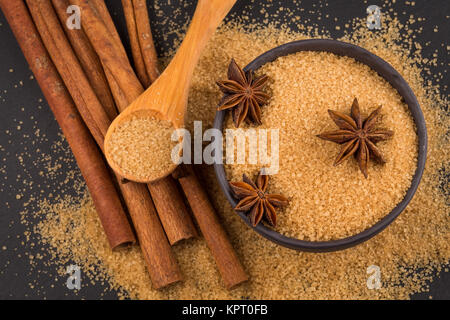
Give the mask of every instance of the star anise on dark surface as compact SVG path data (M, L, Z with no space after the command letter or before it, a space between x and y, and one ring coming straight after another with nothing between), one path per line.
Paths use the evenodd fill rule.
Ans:
M360 111L359 104L355 97L351 110L351 116L349 116L337 111L328 110L330 116L335 123L339 128L339 130L323 133L317 136L322 139L331 141L343 145L334 163L335 167L353 155L355 155L357 159L360 169L366 178L368 177L368 164L371 157L379 163L384 164L386 161L375 144L380 141L386 140L393 136L394 132L389 130L374 128L382 107L381 106L374 111L363 121Z
M251 223L254 226L258 225L264 217L269 225L276 226L276 212L275 208L286 206L288 203L288 199L280 194L268 194L266 193L268 185L269 176L260 173L257 178L255 183L244 174L242 182L230 182L231 188L235 195L240 201L235 208L236 211L243 212L248 212Z
M222 92L226 94L219 104L218 110L222 110L231 109L235 127L239 127L244 119L250 120L258 125L262 124L261 119L261 106L267 103L268 99L271 97L262 91L267 81L268 77L264 75L260 77L255 78L253 71L250 70L245 72L238 66L234 59L232 59L228 68L228 80L218 81L217 84Z

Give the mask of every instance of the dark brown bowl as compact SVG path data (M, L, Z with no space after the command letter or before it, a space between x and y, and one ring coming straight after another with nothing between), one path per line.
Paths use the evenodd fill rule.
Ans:
M244 68L244 70L256 70L266 63L271 62L280 57L302 51L323 51L350 57L369 66L392 85L399 93L407 104L415 122L419 139L419 149L417 167L411 184L403 200L388 214L382 219L371 227L358 234L338 240L324 241L306 241L287 237L261 224L256 227L252 227L245 213L238 213L246 223L262 236L279 245L299 251L324 252L342 250L364 242L380 232L390 224L406 207L412 198L418 187L424 170L427 152L427 130L423 114L416 97L406 81L402 77L393 67L381 58L358 46L340 41L324 39L312 39L291 42L272 49L259 56ZM223 164L215 164L214 169L220 185L231 205L235 207L238 201L234 197L227 180ZM222 131L226 111L217 111L213 127Z

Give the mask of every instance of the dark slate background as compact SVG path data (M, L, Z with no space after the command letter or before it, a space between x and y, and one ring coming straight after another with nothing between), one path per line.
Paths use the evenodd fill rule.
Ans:
M106 286L86 284L79 293L68 290L65 286L66 277L58 278L55 268L46 266L44 261L38 261L36 268L31 268L25 253L30 252L34 254L45 248L32 248L23 235L25 228L20 222L20 213L23 209L23 201L31 195L26 195L21 199L16 199L16 194L20 193L23 186L21 179L25 177L47 192L58 192L56 182L50 182L38 174L42 169L33 164L34 157L38 157L40 153L31 143L32 139L23 139L24 134L32 134L35 130L33 121L37 121L37 125L49 140L38 143L42 154L50 154L53 141L58 140L59 128L45 101L39 102L43 96L36 82L29 79L31 73L2 13L0 14L0 144L0 170L5 168L6 172L0 172L0 299L79 299L116 298L116 292L104 292ZM447 50L449 33L450 2L446 0L416 0L415 6L405 5L403 1L397 1L393 8L400 14L399 18L405 20L412 14L417 17L426 17L425 21L417 22L415 26L423 26L423 32L416 40L423 44L423 56L431 58L435 50L438 50L438 61L445 63L431 70L435 73L441 72L446 76L440 83L444 86L442 94L448 95L448 77L446 67L450 63ZM356 17L366 18L366 7L371 4L382 6L383 1L339 0L328 1L328 6L321 6L322 20L318 21L317 9L322 2L312 0L302 1L302 7L306 9L300 16L331 31L333 37L340 37L344 31L335 30L335 25L343 25ZM168 18L175 24L183 26L187 16L191 16L195 8L195 1L172 0L170 6L158 1ZM428 299L430 294L435 299L450 299L450 272L442 272L430 285L430 292L415 294L412 299ZM163 17L156 17L154 12L150 12L155 40L160 56L172 47L173 36L165 43L161 35L168 31L169 26L162 23ZM236 16L244 10L251 16L261 22L264 18L260 13L260 4L250 5L250 0L239 0L232 11ZM109 0L108 3L122 38L126 41L126 29L119 0ZM254 3L273 3L269 13L274 13L279 6L289 7L289 1L276 0L267 0ZM27 147L31 156L24 158L25 169L19 165L16 154L22 152ZM190 4L186 7L182 6L185 14L174 16L173 9L185 2ZM75 168L76 164L63 164L61 172ZM443 172L443 189L448 181L448 174ZM34 288L30 288L29 283L35 283ZM17 125L21 125L21 130L17 130ZM5 134L5 130L10 130L10 134ZM438 32L432 31L438 26ZM333 21L336 16L339 22ZM17 85L23 80L23 85ZM22 175L17 181L17 175ZM152 1L148 1L151 8ZM324 17L329 13L329 18ZM11 74L10 69L15 69Z

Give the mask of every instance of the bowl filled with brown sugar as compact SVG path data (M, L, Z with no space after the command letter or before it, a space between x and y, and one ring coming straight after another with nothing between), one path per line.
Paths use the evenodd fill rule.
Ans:
M216 177L229 202L244 221L262 236L282 246L297 250L319 252L342 250L364 242L382 231L404 210L416 192L425 167L427 148L427 132L424 117L416 97L406 81L387 61L356 45L328 39L310 39L291 42L267 51L248 64L243 70L248 74L252 71L253 82L267 76L266 93L268 98L256 114L252 109L248 112L258 125L236 117L236 112L230 113L226 110L217 111L213 127L222 131L236 128L237 121L242 134L251 131L261 132L276 129L279 142L277 161L279 170L265 178L258 176L264 163L252 162L215 164ZM249 184L254 190L258 201L247 198ZM355 126L358 130L348 126L342 119ZM357 131L358 138L347 136ZM223 101L231 95L225 94Z

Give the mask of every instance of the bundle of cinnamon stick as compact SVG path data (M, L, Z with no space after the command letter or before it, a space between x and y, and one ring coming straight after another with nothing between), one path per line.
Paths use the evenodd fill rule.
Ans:
M153 286L159 289L183 279L171 247L180 241L199 236L185 202L187 201L199 228L210 248L226 287L230 289L247 280L247 276L199 180L191 167L185 165L177 170L176 178L168 177L155 183L146 185L125 181L108 169L102 156L104 136L112 120L141 94L159 75L157 56L152 37L146 0L122 0L134 63L134 69L128 59L125 49L106 6L104 0L25 0L0 0L0 5L35 76L72 150L93 200L104 229L112 249L135 243L135 234L141 248ZM82 29L70 29L66 23L69 18L68 9L73 4L81 10ZM126 208L121 205L120 193L124 199ZM127 214L131 217L132 225L128 222Z

